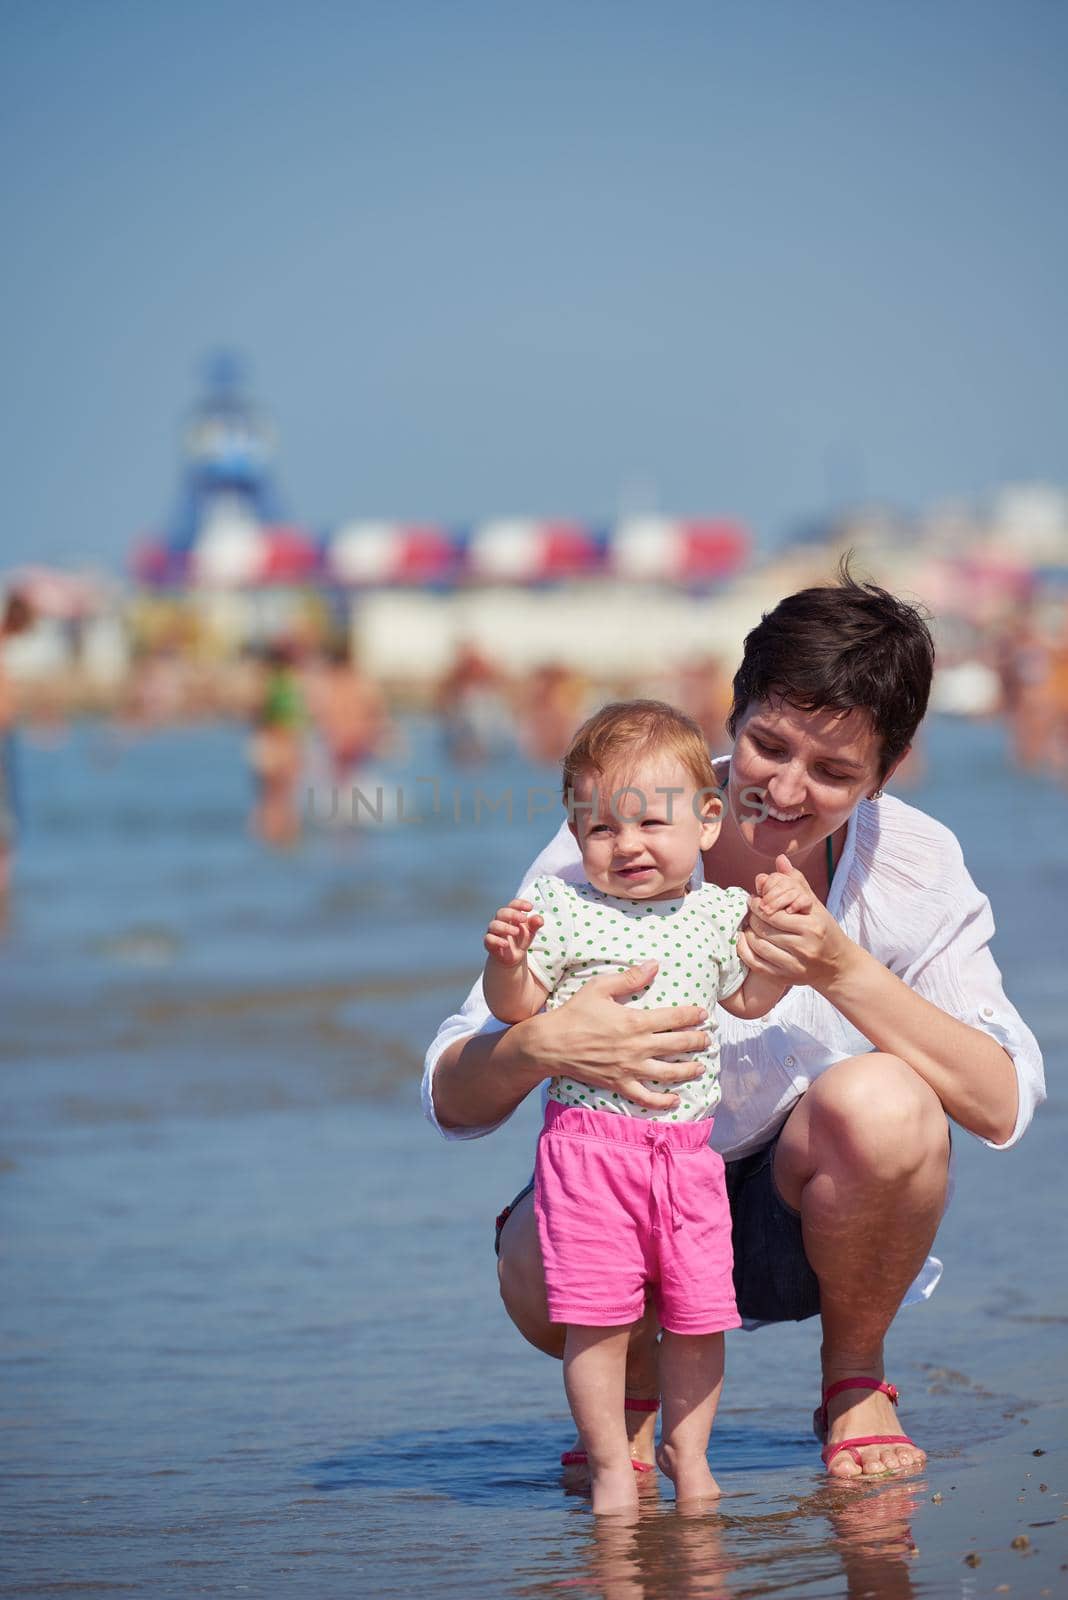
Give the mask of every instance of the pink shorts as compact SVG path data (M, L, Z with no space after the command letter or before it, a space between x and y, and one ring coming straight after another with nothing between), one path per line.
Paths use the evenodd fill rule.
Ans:
M545 1272L551 1321L593 1327L633 1323L643 1315L647 1288L651 1293L662 1327L675 1333L697 1335L740 1326L732 1279L731 1225L722 1158L708 1146L712 1119L691 1123L662 1123L548 1101L537 1152L534 1201Z

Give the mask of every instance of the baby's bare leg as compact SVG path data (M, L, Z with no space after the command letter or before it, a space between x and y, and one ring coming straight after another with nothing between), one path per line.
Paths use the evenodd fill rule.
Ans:
M721 1493L707 1463L708 1443L720 1395L724 1369L724 1334L682 1335L666 1331L662 1335L660 1365L662 1392L662 1439L656 1455L661 1470L674 1481L677 1501L714 1498Z
M589 1462L594 1513L629 1511L637 1508L637 1490L624 1417L625 1375L630 1326L598 1327L568 1325L564 1353L564 1379L569 1402Z

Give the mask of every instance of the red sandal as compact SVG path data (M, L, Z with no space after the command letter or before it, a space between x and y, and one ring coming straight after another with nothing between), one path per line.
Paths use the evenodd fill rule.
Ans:
M638 1412L655 1413L659 1408L659 1399L628 1396L625 1399L625 1409ZM588 1454L582 1450L572 1450L561 1453L560 1461L562 1466L588 1466ZM654 1465L632 1459L631 1463L635 1472L640 1474L656 1471Z
M821 1404L813 1414L813 1427L818 1439L826 1440L829 1426L828 1417L828 1402L838 1394L850 1389L859 1389L882 1392L887 1395L896 1408L899 1401L899 1392L896 1386L863 1375L838 1381L824 1389ZM907 1435L855 1436L832 1445L826 1444L821 1452L821 1458L827 1467L842 1450L848 1451L863 1474L863 1465L859 1453L861 1447L880 1444L901 1444L918 1448Z

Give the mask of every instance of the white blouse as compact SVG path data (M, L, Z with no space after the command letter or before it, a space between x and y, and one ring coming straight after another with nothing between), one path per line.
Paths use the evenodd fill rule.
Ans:
M826 907L849 936L917 992L946 1013L990 1035L1007 1050L1015 1065L1019 1091L1018 1116L1010 1138L997 1148L1009 1148L1019 1140L1045 1095L1042 1059L1036 1040L1005 996L1001 976L988 947L995 928L989 902L970 879L956 837L944 825L890 795L873 802L863 799L849 820L844 850L835 872ZM721 1010L718 1014L723 1099L717 1111L711 1143L727 1159L750 1153L771 1139L803 1092L830 1064L871 1050L872 1044L825 999L808 987L796 987L764 1018L745 1022ZM493 1127L442 1128L433 1103L433 1074L443 1050L460 1037L504 1028L487 1010L479 978L460 1011L444 1021L427 1053L423 1082L424 1113L446 1138L472 1138L491 1132ZM575 883L585 878L576 843L565 823L529 869L517 893L523 896L535 877L550 873Z

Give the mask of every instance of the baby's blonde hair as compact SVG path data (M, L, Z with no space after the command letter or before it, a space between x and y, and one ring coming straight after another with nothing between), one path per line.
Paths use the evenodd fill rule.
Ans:
M578 776L591 771L601 776L625 763L629 765L663 754L675 755L693 779L696 790L717 789L717 781L702 731L692 718L666 702L648 699L608 703L583 723L574 736L562 763L562 791L565 807L573 797Z

